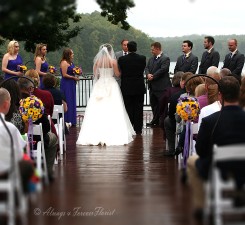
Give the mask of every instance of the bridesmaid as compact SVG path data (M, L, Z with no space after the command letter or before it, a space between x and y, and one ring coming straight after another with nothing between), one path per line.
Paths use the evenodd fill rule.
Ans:
M69 123L69 121L72 125L76 125L76 82L80 79L76 77L73 72L73 68L75 67L73 63L74 54L73 52L70 48L66 48L63 52L62 58L60 62L60 69L62 77L61 79L60 88L63 93L64 93L67 103L68 110L65 114L65 122Z
M46 44L40 43L41 44L37 44L36 47L34 59L35 65L35 69L38 73L40 78L40 88L43 89L44 87L42 80L43 80L43 76L45 76L47 74L48 70L48 66L49 66L46 60L47 46Z
M19 71L18 66L23 64L23 61L20 55L19 54L19 44L17 41L13 40L9 42L7 49L7 53L5 54L4 55L2 61L2 72L4 72L4 79L7 79L11 77L15 77L14 80L18 81L18 78L24 75L24 73Z

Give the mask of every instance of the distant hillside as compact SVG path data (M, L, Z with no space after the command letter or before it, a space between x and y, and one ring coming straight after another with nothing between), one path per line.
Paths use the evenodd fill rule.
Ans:
M181 49L182 41L188 39L194 43L193 52L200 60L203 50L203 42L204 36L196 35L169 38L155 37L150 37L141 31L132 27L127 31L121 29L117 26L113 25L104 18L100 16L100 13L96 11L90 14L81 14L82 18L79 24L83 28L79 35L71 40L69 47L73 49L74 53L74 61L75 65L82 66L84 72L88 73L92 71L93 59L98 51L100 45L104 43L109 43L113 45L115 51L121 50L120 41L125 38L136 41L138 44L138 53L145 55L148 59L151 55L150 46L152 42L159 41L163 46L163 51L168 54L172 62L176 61L177 57L182 54ZM216 41L215 48L221 53L221 62L224 58L224 55L228 52L227 45L227 40L230 38L237 38L238 42L238 47L241 52L245 53L245 35L237 35L227 36L214 36ZM56 66L59 70L59 65L63 49L63 48L55 52L48 52L47 56L49 64ZM23 50L23 44L20 43L21 48L20 53L24 60L24 62L31 61L31 62L27 64L28 68L33 68L33 53L28 53ZM7 48L7 43L6 43L0 47L0 55L5 53ZM71 22L71 27L74 26Z
M189 35L191 36L175 37L169 37L165 38L159 37L152 37L153 40L158 41L162 44L164 52L167 53L170 58L171 61L176 61L177 57L181 54L181 46L183 41L185 40L189 40L193 42L193 52L198 58L200 62L201 58L201 57L204 50L203 43L203 42L205 35ZM238 48L241 52L245 54L245 35L220 35L218 36L213 36L215 40L215 42L214 47L219 51L221 59L221 61L223 61L225 56L228 52L227 41L231 38L236 38L238 41Z

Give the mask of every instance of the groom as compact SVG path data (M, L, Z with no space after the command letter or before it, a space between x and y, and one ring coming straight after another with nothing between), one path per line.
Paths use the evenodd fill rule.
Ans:
M120 68L121 72L121 89L124 101L125 107L129 116L131 122L136 134L141 135L142 131L143 123L143 113L144 95L146 91L145 86L144 79L144 75L143 75L146 64L146 57L142 55L136 54L137 48L137 43L133 41L129 41L127 45L129 53L123 57L118 58L118 64Z

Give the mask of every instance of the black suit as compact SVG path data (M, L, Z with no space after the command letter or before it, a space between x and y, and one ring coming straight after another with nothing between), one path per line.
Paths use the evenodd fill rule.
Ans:
M217 144L219 146L232 144L239 143L245 143L245 112L238 106L225 106L223 109L217 125L212 135L213 128L219 116L220 112L215 113L202 119L202 122L198 134L196 144L196 151L200 158L197 160L196 165L199 172L202 177L206 179L208 177L209 167L211 163L212 157L212 148L213 144ZM239 168L243 168L239 172L243 174L240 178L244 177L244 162L243 161L243 165ZM240 165L236 163L236 165L241 166Z
M238 51L233 55L232 59L230 56L232 55L230 53L225 56L224 64L222 68L228 68L231 72L231 73L236 75L241 76L242 71L244 64L244 55L242 54Z
M206 74L207 70L210 66L214 66L218 68L219 63L220 59L220 55L219 52L217 52L213 47L210 53L207 51L203 52L201 62L199 68L199 72L197 73L202 74Z
M176 67L175 65L174 73L179 72L177 71L188 72L192 72L194 74L196 73L198 66L198 57L191 53L190 52L189 57L185 58L184 59L184 55L179 56L177 60Z
M158 124L159 122L160 115L159 110L159 104L161 96L165 88L170 87L171 87L171 83L169 75L170 59L168 56L162 53L160 57L156 59L156 57L155 56L150 58L148 62L145 70L146 76L149 74L153 74L153 80L149 81L148 80L148 85L150 93L150 102L153 114L153 118L152 122Z
M136 133L141 133L143 125L143 113L144 95L146 91L145 87L144 78L144 71L146 64L146 57L135 53L130 53L126 56L118 58L118 64L120 68L121 72L121 89L126 109L132 124Z

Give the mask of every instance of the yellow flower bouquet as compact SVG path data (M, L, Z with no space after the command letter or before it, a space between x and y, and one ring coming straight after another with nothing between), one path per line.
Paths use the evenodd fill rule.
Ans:
M25 65L18 65L17 68L17 70L23 73L25 73L27 70L27 66Z
M20 100L20 105L19 110L22 116L23 121L26 122L30 120L33 122L34 122L40 118L41 118L44 113L44 108L43 103L40 99L33 95L30 95L32 96Z
M73 74L77 75L81 75L82 73L82 69L80 67L76 66L73 68Z
M180 98L176 107L176 113L185 121L193 121L197 119L200 113L200 107L198 102L196 98L195 97L185 96L187 97Z
M55 67L50 65L48 68L50 73L53 74L55 74L57 70Z

